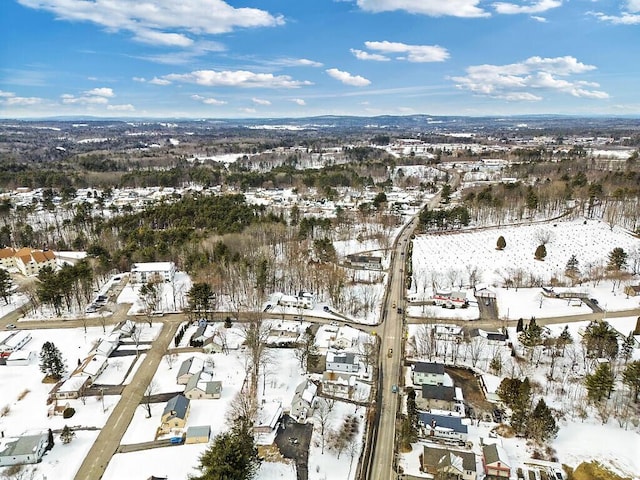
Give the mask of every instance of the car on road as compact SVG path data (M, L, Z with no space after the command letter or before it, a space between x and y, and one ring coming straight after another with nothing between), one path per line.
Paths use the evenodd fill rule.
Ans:
M326 312L330 312L330 307L326 305L324 306L323 307L323 311Z
M394 349L390 348L388 350L388 357L392 357L393 355L393 350Z
M398 391L398 386L394 384L393 386L392 384L392 393L397 393Z
M15 324L8 324L7 326L6 324L6 329L8 330L15 329L17 328Z
M598 300L595 298L591 298L589 299L594 305L598 305Z
M403 313L403 309L399 307L397 309L397 313L400 314L402 314Z

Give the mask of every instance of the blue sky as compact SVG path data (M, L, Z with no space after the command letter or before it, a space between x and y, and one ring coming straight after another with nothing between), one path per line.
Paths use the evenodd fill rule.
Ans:
M495 115L553 113L583 115L640 114L640 0L95 0L0 0L0 117L31 117L57 115L224 118L332 115L430 114L437 115Z

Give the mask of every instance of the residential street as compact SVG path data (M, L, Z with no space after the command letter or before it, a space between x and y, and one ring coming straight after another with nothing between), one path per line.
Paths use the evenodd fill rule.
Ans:
M151 381L163 356L171 342L180 323L177 318L171 322L165 319L161 333L147 352L144 361L140 366L131 382L124 390L122 396L84 460L75 477L76 480L100 480L111 458L116 451L133 417L135 410L140 407L140 403L147 387Z

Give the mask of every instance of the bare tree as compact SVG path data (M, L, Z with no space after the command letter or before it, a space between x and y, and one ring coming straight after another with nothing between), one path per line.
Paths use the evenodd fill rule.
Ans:
M147 413L147 418L151 418L152 415L151 410L151 399L154 394L157 393L159 387L155 380L152 380L147 386L142 400L142 404Z
M327 429L329 426L332 413L328 403L324 398L318 398L315 410L313 415L316 420L318 424L321 441L321 453L324 453L325 442Z
M170 354L164 355L164 359L168 366L170 370L171 370L178 359L178 355L174 353Z
M257 407L255 397L250 395L246 395L244 392L240 391L234 398L227 411L226 416L229 423L234 423L240 419L251 422L255 421L257 413Z
M487 344L487 342L485 338L481 336L476 336L467 344L469 350L471 362L474 368L477 364L479 359Z

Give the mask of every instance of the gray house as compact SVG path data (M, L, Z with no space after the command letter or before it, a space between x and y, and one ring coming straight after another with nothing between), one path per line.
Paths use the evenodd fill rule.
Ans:
M430 362L416 362L413 368L413 384L418 385L428 384L431 385L443 385L444 381L444 365Z
M452 411L456 411L456 393L454 387L444 386L438 385L422 384L421 395L416 400L417 407L420 409L435 409Z
M183 395L179 394L171 398L167 403L163 412L161 419L160 433L167 434L173 429L184 429L186 425L187 420L190 410L190 400Z
M338 372L353 373L357 373L359 370L359 361L357 355L351 352L339 352L328 351L326 355L326 370Z
M0 466L5 466L27 464L32 464L40 462L48 444L48 433L42 433L34 435L25 435L15 438L0 439Z
M178 371L176 379L177 383L182 385L186 385L191 377L197 374L204 369L204 361L199 358L195 357L191 357L182 362Z
M446 440L459 441L466 441L468 433L468 429L467 425L462 423L461 418L456 416L438 415L420 412L418 416L418 422L421 428L422 437Z
M189 399L218 399L221 397L222 385L222 381L213 380L213 375L209 372L201 371L191 377L187 383L183 394Z

